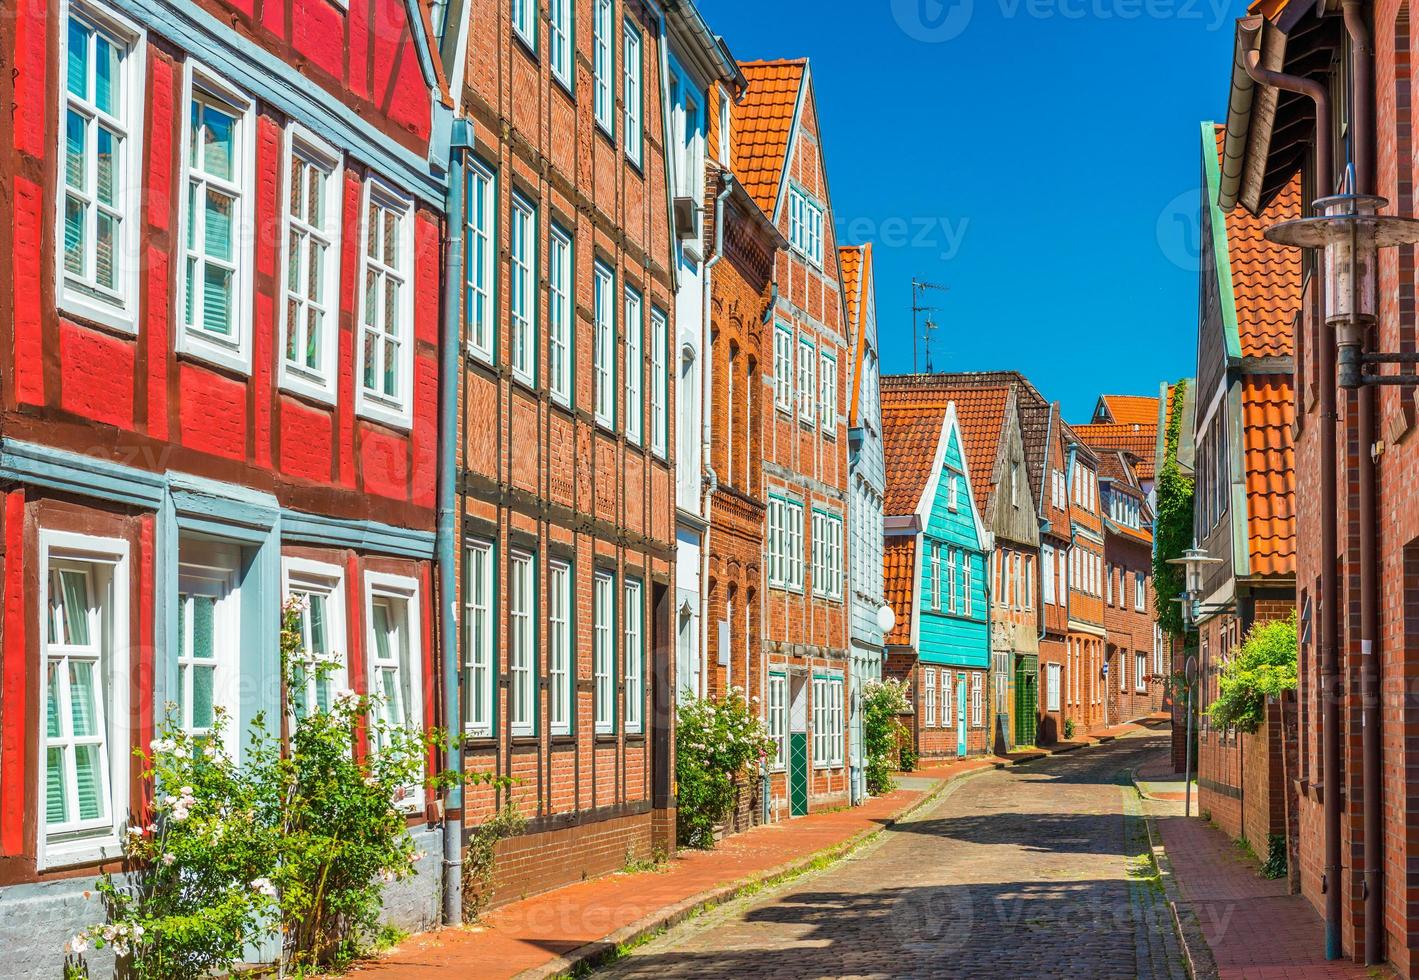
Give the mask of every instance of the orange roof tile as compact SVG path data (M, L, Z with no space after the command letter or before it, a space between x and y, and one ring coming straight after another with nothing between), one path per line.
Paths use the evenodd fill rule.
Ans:
M1108 415L1108 421L1119 424L1138 424L1156 426L1158 418L1159 398L1151 396L1121 395L1102 395L1100 400Z
M938 425L947 405L954 402L971 484L979 511L984 514L994 487L995 465L1012 388L1009 383L992 386L955 386L936 375L901 375L881 378L884 418L889 395L897 410L909 408L933 412ZM889 454L887 458L895 465L897 459Z
M938 410L915 404L894 395L892 391L884 386L882 397L883 452L887 462L883 511L885 515L899 516L914 513L928 481L940 439L945 407Z
M744 93L732 107L732 170L766 214L774 215L781 180L785 169L794 119L807 66L806 59L741 62L740 67L747 81Z
M1154 475L1157 431L1156 417L1148 424L1093 423L1073 426L1073 430L1085 444L1097 450L1122 450L1136 457L1135 472L1141 480L1152 479ZM1157 400L1153 399L1156 411Z
M1262 233L1273 223L1300 217L1302 213L1300 175L1299 171L1258 218L1241 206L1226 213L1225 221L1240 353L1245 357L1281 357L1294 355L1293 325L1301 306L1302 258L1301 250L1268 242ZM1226 132L1219 125L1217 138L1219 155Z
M893 535L884 540L884 580L885 598L896 614L895 625L885 638L887 645L905 646L911 644L911 622L915 580L915 545L916 539L914 535Z
M1294 575L1296 566L1295 483L1295 458L1292 428L1294 421L1294 394L1291 377L1283 374L1245 376L1242 382L1242 411L1244 470L1246 474L1247 513L1251 574L1256 575Z
M861 315L864 308L862 292L864 283L870 279L871 245L845 246L839 248L839 271L842 293L846 307L848 331L853 354L853 363L851 377L852 384L849 402L849 427L857 425L858 400L864 344L865 318Z

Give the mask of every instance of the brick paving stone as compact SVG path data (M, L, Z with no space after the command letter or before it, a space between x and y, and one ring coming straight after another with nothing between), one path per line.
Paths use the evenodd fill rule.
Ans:
M1127 739L1046 762L985 774L952 784L940 800L887 830L876 842L826 870L707 914L655 939L604 972L617 980L772 977L1039 977L1168 980L1185 976L1168 906L1149 869L1145 831L1135 792L1126 784L1126 771L1166 743L1156 737Z

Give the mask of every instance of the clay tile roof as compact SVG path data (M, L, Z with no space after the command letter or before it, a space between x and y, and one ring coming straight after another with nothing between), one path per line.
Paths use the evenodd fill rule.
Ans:
M1295 457L1292 430L1294 419L1294 393L1290 375L1247 375L1242 382L1243 451L1246 483L1249 550L1252 575L1294 575L1296 552L1295 521Z
M940 439L944 407L938 410L898 397L884 386L882 393L883 453L888 461L883 509L885 515L899 516L914 513L927 483Z
M842 290L847 306L847 321L850 328L856 327L860 308L860 274L862 266L863 246L844 246L839 248L839 268Z
M842 291L846 305L848 332L853 358L849 412L849 425L858 426L859 395L861 387L861 375L864 356L866 323L865 306L870 297L863 296L865 283L871 282L872 254L871 243L860 246L844 246L839 248L839 269Z
M1150 396L1122 395L1103 395L1100 399L1108 413L1110 421L1120 424L1139 424L1156 426L1159 408L1159 398Z
M1073 426L1073 430L1085 444L1096 450L1120 450L1136 456L1135 472L1141 481L1154 477L1157 430L1156 416L1147 424L1094 423ZM1158 400L1153 399L1155 407Z
M888 400L898 412L910 409L932 412L939 430L941 418L948 404L954 402L969 476L978 509L984 514L994 487L995 465L1011 388L1008 384L989 387L955 386L934 375L887 376L881 380L885 429ZM887 458L893 466L898 462L888 446Z
M899 535L887 537L884 542L884 578L885 598L896 614L896 623L884 640L889 645L909 645L911 641L911 615L913 604L915 576L915 535Z
M732 170L766 214L773 215L786 162L795 113L807 64L806 59L741 62L740 66L748 84L741 98L732 105Z
M1226 214L1226 231L1232 278L1240 355L1247 357L1282 357L1294 354L1293 325L1302 303L1301 288L1302 281L1301 250L1270 243L1263 236L1264 229L1274 223L1300 217L1302 213L1299 171L1258 218L1241 206ZM1219 126L1218 142L1219 152L1225 131Z

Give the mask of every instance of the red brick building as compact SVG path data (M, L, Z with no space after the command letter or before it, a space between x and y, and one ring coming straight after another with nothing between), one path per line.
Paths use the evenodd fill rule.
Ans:
M128 0L72 0L15 7L0 25L1 95L14 120L0 129L0 253L10 265L1 279L0 479L3 483L3 644L0 661L0 941L8 976L58 975L66 937L105 916L90 888L99 870L119 870L124 829L144 821L150 792L132 750L146 749L164 720L203 734L222 706L230 719L228 745L239 758L256 715L282 719L293 702L320 705L339 688L401 690L400 720L421 727L437 720L432 592L445 153L434 134L449 123L445 87L422 8L387 0L352 7L300 0L257 7L220 1L157 8ZM386 910L407 929L437 922L440 872L434 802L418 789L404 800L426 858L412 891L392 892ZM304 690L283 692L279 642L283 598L301 601L305 656L333 670Z
M774 303L764 330L759 442L767 529L762 593L763 707L778 748L773 764L771 810L794 815L845 802L848 796L847 714L850 697L846 594L848 461L844 394L850 367L845 308L839 279L838 251L810 66L805 59L741 63L748 87L731 109L732 170L789 245L775 254Z
M464 820L470 830L508 801L528 820L525 833L500 845L499 897L523 894L604 873L673 846L671 625L676 532L672 235L668 208L661 20L651 5L597 0L547 8L488 0L470 0L450 71L458 104L475 137L463 161L468 217L462 330L467 349L460 393L458 460L465 763L467 770L515 778L510 791L476 787L467 792Z

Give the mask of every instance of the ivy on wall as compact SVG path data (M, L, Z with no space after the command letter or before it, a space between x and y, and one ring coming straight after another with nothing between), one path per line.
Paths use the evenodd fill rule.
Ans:
M1187 588L1183 566L1168 563L1172 559L1179 558L1193 544L1194 481L1182 473L1177 457L1183 411L1172 411L1166 423L1163 459L1155 487L1157 510L1155 517L1153 566L1156 619L1161 629L1175 638L1186 639L1181 606L1175 599ZM1187 382L1181 379L1175 387L1174 404L1180 406L1185 396Z

